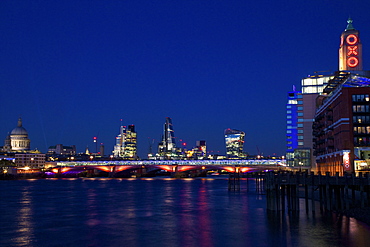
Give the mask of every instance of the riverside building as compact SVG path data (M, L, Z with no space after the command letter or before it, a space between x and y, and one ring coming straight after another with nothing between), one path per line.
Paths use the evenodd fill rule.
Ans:
M316 108L316 99L323 91L328 82L333 77L332 73L316 72L314 74L304 78L301 81L301 85L302 91L298 91L294 88L292 92L288 92L287 109L286 147L286 152L287 166L296 167L308 168L315 165L312 147L313 146L312 139L312 126Z
M341 35L339 54L339 69L329 81L322 93L317 99L318 108L315 113L313 128L313 145L314 153L316 157L317 171L324 173L329 172L333 175L336 173L370 171L370 107L369 103L370 87L370 71L363 71L362 60L362 46L358 30L353 27L351 18L349 18L347 27Z
M297 99L297 106L300 110L297 111L297 132L296 136L298 140L297 143L297 147L291 148L289 146L290 140L289 133L291 127L288 124L289 119L287 117L287 164L290 166L304 166L309 163L312 169L317 169L315 155L319 153L313 149L316 144L314 141L318 140L313 134L312 130L315 119L316 110L319 105L317 99L324 95L327 96L325 89L334 85L331 81L333 80L338 82L340 73L338 72L333 73L329 72L316 72L312 75L302 79L302 91L297 94L300 99ZM352 19L349 18L347 22L347 26L345 30L341 35L339 53L339 71L347 71L353 74L367 74L362 71L362 45L359 36L359 31L355 29L352 24Z

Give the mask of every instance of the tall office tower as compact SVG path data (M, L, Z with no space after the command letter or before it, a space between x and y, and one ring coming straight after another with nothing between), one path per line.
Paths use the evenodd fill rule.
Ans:
M166 120L164 126L164 133L161 141L158 146L158 152L159 156L167 158L169 158L176 155L176 146L174 132L172 123L172 119L166 116Z
M243 153L243 149L245 133L242 131L237 130L229 128L225 130L224 135L225 135L226 153L228 158L245 158L245 153Z
M323 93L323 91L326 86L331 78L334 78L332 73L316 73L308 77L302 79L302 95L300 99L298 99L298 103L297 107L300 109L297 115L297 122L298 120L297 129L298 147L294 153L295 166L311 167L315 167L315 160L312 149L313 145L312 125L314 121L315 112L317 107L316 98Z
M125 131L124 150L124 153L123 158L132 160L137 159L137 134L135 130L135 126L133 125L129 125L127 129Z
M288 99L286 107L287 124L286 135L286 158L288 166L294 166L294 152L298 147L298 114L302 114L303 108L301 104L298 108L298 100L302 100L302 96L301 92L295 90L295 87L293 87L293 91L288 92ZM301 129L300 132L304 132Z
M103 157L105 153L105 147L103 143L101 143L100 146L99 150L100 148L100 155Z
M120 131L116 138L116 144L114 145L113 156L116 158L122 158L124 155L124 151L125 133L125 126L120 125Z
M352 22L353 22L350 17L347 22L348 24L345 30L341 35L340 47L339 50L339 71L362 71L363 68L362 63L362 46L358 30L354 29Z

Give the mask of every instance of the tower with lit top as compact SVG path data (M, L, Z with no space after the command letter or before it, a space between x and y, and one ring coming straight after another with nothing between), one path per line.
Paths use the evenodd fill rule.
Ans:
M339 71L363 71L362 56L362 46L361 41L359 35L359 31L354 28L352 24L353 21L350 17L347 21L347 26L345 30L341 35L341 39L339 51Z

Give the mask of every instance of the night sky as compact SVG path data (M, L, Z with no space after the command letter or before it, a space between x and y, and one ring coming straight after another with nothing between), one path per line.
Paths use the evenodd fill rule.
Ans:
M287 94L295 84L300 90L300 80L316 71L334 71L338 69L338 51L341 32L345 29L349 15L353 20L353 26L359 30L363 46L364 69L370 69L370 1L313 0L307 1L288 0L284 1L259 0L255 1L235 0L189 1L172 0L150 1L133 0L119 1L65 1L33 0L28 1L2 0L0 4L0 81L1 85L0 132L0 142L17 124L17 120L20 115L31 140L31 148L46 152L48 147L55 144L76 145L78 152L84 151L86 147L95 152L93 137L98 136L98 142L104 143L106 153L111 153L122 120L124 125L134 124L138 133L138 146L140 158L145 158L149 148L149 141L154 139L154 150L162 134L166 116L172 118L176 138L187 143L188 148L194 147L197 140L206 140L209 151L225 154L224 131L228 127L246 132L244 150L251 154L257 154L257 149L265 155L283 155L285 151L286 106Z

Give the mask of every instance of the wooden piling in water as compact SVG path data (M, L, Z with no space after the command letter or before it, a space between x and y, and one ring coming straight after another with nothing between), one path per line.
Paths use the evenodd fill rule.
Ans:
M318 175L296 172L281 172L277 173L271 172L265 174L264 182L267 199L267 209L275 211L283 211L287 208L290 211L300 211L299 197L303 197L306 214L309 214L310 208L313 214L315 211L315 201L318 200L321 212L326 212L336 210L338 211L355 207L363 207L370 206L370 179L369 174L359 174L357 178L354 174L350 175L346 173L341 177L337 172L334 177L327 173L324 176L319 173ZM256 183L257 187L261 187L262 180L256 179Z

